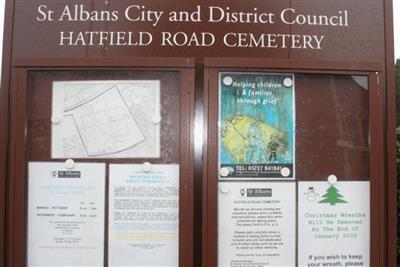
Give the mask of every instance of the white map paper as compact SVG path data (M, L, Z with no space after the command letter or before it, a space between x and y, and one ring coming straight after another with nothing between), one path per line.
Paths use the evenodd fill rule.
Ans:
M356 266L370 266L370 182L346 182L337 182L334 186L326 182L298 182L298 228L298 258L299 266L308 266L312 267L321 266L341 266L345 267Z
M109 250L109 267L115 267L119 266L174 267L179 266L179 165L152 165L150 172L144 172L140 164L110 164L109 207L109 238L108 242Z
M296 218L295 183L290 182L219 182L218 205L218 267L243 267L278 266L295 266L295 244Z
M89 163L76 163L74 169L70 170L66 169L64 163L39 162L29 162L28 241L28 267L35 267L55 266L64 267L73 267L103 266L104 232L105 164Z
M53 82L52 131L52 158L156 158L160 156L160 123L152 119L160 116L160 82L156 80L139 80L123 81L112 80L108 81L77 81Z

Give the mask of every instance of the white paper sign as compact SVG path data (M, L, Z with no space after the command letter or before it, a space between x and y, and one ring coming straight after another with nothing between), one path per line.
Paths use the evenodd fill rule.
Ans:
M151 168L145 168L141 165L135 164L125 165L111 164L110 168L109 207L109 266L144 266L148 267L167 266L174 267L179 265L179 257L178 252L179 242L179 165L151 165Z
M218 265L221 267L248 267L271 266L295 266L295 223L296 217L295 202L295 184L291 182L219 182L219 189L218 212Z
M64 163L38 162L29 162L29 169L28 240L28 266L34 267L45 266L58 266L62 267L73 266L103 266L104 234L104 208L105 186L105 164L85 163L77 163L72 170L66 169Z
M299 208L298 215L298 221L299 225L298 234L299 243L298 248L299 266L315 267L332 266L340 266L344 267L357 266L370 266L370 182L339 182L332 185L327 182L299 182L298 189Z
M108 81L77 81L53 82L52 125L52 158L139 158L156 158L160 156L160 123L154 123L154 117L160 117L160 80L128 80L124 81L110 80Z

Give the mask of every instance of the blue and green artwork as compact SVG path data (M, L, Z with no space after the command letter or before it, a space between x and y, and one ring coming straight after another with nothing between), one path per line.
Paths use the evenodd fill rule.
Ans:
M221 179L234 178L294 178L294 120L294 76L290 74L252 73L236 73L225 72L220 73L219 86L220 107L219 114L219 147L220 175Z

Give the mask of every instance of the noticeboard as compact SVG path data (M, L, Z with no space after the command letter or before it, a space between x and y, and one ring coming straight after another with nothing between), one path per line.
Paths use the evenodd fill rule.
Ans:
M32 265L75 265L116 266L120 265L217 266L287 265L396 266L396 208L395 97L393 67L392 3L383 0L369 1L263 1L250 0L225 3L213 1L91 1L11 0L6 3L5 41L0 96L0 167L0 244L0 265L20 267Z
M26 121L27 133L25 148L15 151L27 164L16 177L21 190L29 192L18 196L28 202L16 202L29 212L16 219L16 226L24 237L19 240L21 248L18 253L25 256L15 262L15 266L80 266L84 265L103 266L117 266L123 264L160 265L160 258L145 256L152 254L164 255L162 265L175 266L180 262L191 262L191 247L183 244L191 243L191 187L190 154L193 90L193 71L189 61L176 62L174 68L144 69L140 64L136 69L120 70L43 70L27 71L20 77L26 81L20 89L19 101L26 103L26 110L14 114L22 121ZM22 183L27 176L27 183Z
M370 142L378 137L372 118L375 114L377 86L374 72L348 74L323 71L316 73L306 73L300 70L270 71L268 61L262 68L260 62L249 62L247 68L228 61L209 59L208 78L206 97L209 102L207 113L209 117L208 137L217 141L210 142L207 158L210 163L204 171L209 186L207 200L210 207L204 221L207 226L207 243L216 242L217 246L206 249L209 265L224 266L264 266L273 265L296 266L320 266L328 264L370 266L376 264L374 253L377 234L371 230L379 227L373 198L380 194L377 186L382 178L377 177L379 170L374 153L378 147ZM275 165L288 158L293 160L293 177L284 177L283 166L272 176L267 173L260 173L261 166ZM248 171L237 176L232 167L221 164L225 159L241 162L240 167L248 166ZM288 154L278 148L287 147L287 140L293 140L293 157L284 157ZM270 85L276 85L273 89L260 88L266 81L266 76ZM280 91L294 89L289 94ZM290 138L276 138L279 134ZM267 101L272 107L264 106ZM245 105L252 105L247 111ZM233 147L230 140L236 140Z

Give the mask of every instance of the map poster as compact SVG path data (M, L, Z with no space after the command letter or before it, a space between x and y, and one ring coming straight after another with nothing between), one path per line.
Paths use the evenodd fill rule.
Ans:
M366 181L362 182L346 182L331 184L324 182L298 182L298 260L299 266L308 266L312 267L323 266L370 266L370 183Z
M146 266L153 267L157 266L172 267L179 265L179 165L175 164L165 165L153 164L150 171L144 172L142 164L110 164L109 207L109 217L108 262L110 267L125 266Z
M105 174L105 163L75 163L74 169L66 169L65 163L37 162L30 162L28 168L29 172L28 231L28 248L27 266L42 267L49 266L72 267L103 266L104 258Z
M295 266L296 237L296 191L294 182L225 182L219 182L218 205L218 266L223 267L239 267L243 266L248 267L271 266Z
M64 81L53 82L52 97L52 158L160 158L160 124L161 120L160 109L160 80L110 80L108 81Z
M220 179L235 179L239 178L254 179L294 179L294 131L295 127L294 100L294 75L288 74L222 72L219 77L219 145Z

